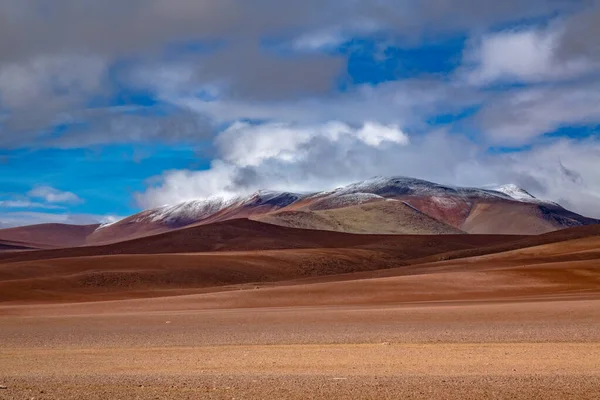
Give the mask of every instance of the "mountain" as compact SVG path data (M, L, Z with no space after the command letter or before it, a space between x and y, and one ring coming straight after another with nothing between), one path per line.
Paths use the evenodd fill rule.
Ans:
M393 234L398 235L441 234L459 234L464 232L443 222L437 220L423 213L404 202L397 200L384 199L383 201L371 201L356 205L343 206L339 208L332 208L330 203L328 208L312 207L308 210L296 211L283 211L256 216L251 219L276 225L305 229L322 230L361 234ZM317 206L322 206L323 202L317 202Z
M25 245L18 242L6 241L0 241L0 252L4 252L20 250L33 250L36 248L29 246Z
M91 225L74 225L66 224L50 223L48 224L42 224L4 229L0 229L0 241L16 243L19 246L31 248L75 247L86 244L86 238L95 232L99 228L99 224Z
M509 244L525 237L490 235L452 235L448 236L408 235L361 235L291 228L242 219L185 228L165 233L107 245L18 252L0 252L0 302L32 299L58 301L70 300L81 301L147 296L142 293L244 284L254 285L285 280L311 278L396 267L414 258L422 258L455 251L477 250L482 247Z
M291 205L302 199L303 195L293 193L266 191L260 191L250 196L226 200L222 199L196 200L189 201L174 205L168 205L154 209L147 210L114 223L101 226L87 238L87 244L100 244L146 236L166 232L188 226L199 224L206 224L242 218L249 218L255 215L270 213Z
M444 185L407 177L377 177L324 192L303 193L260 191L251 195L230 199L215 198L202 200L194 200L147 210L114 223L97 226L79 227L43 225L0 230L0 240L20 242L37 247L60 247L105 244L149 236L183 228L238 219L248 219L286 227L365 234L453 234L457 233L535 235L567 228L600 223L599 220L585 217L570 211L553 202L539 199L515 185L506 185L494 188L469 188Z

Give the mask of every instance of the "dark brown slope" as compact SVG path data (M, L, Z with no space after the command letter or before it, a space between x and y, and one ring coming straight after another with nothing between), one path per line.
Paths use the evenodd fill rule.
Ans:
M600 236L600 225L576 228L533 237L469 235L401 236L357 235L286 228L245 220L234 221L185 229L160 235L107 246L1 254L0 269L0 301L51 302L87 301L142 297L166 296L220 290L235 290L236 286L226 289L216 289L223 286L251 284L255 286L300 279L322 280L325 276L329 282L378 277L429 274L444 268L445 263L426 266L426 262L495 253L499 255L477 261L466 259L449 263L446 267L466 272L494 269L507 263L522 265L544 262L587 262L586 267L597 262L597 254L589 251L573 254L578 250L566 241ZM530 248L551 243L554 249L571 246L571 253L557 254L556 250L542 250L540 255L512 255L502 258L503 251ZM508 288L520 272L503 274L501 284ZM577 280L577 272L566 271L564 277ZM464 276L464 284L480 275ZM443 276L434 281L444 285L446 280ZM563 276L550 270L552 279ZM416 281L408 280L407 285L417 285ZM435 299L448 295L440 292ZM401 289L410 292L404 285Z
M420 263L444 260L448 260L479 256L544 245L549 244L562 242L589 237L593 237L600 236L600 225L595 224L586 226L565 229L534 236L521 237L514 241L495 244L479 248L475 248L453 251L443 254L435 255L422 259L415 259L412 263Z
M591 236L479 257L417 265L409 259L440 251L449 244L443 240L461 236L438 236L439 241L422 242L423 236L401 237L402 242L385 241L347 248L326 248L178 254L120 255L37 260L0 264L0 302L79 302L130 298L168 296L223 291L227 292L276 286L285 281L284 287L255 294L244 293L219 296L209 303L210 308L293 305L387 303L418 301L464 300L512 296L546 295L573 292L591 293L600 290L599 249L599 236ZM587 232L577 232L570 235L544 238L550 240L580 236ZM485 237L463 235L464 239Z
M0 254L0 301L83 301L133 297L166 296L228 285L275 282L389 268L404 264L410 259L461 249L473 248L515 240L515 237L473 235L397 236L360 235L286 228L247 220L234 220L228 222L191 228L136 240L106 246L24 252L17 254Z
M27 250L34 250L35 248L31 246L28 246L24 244L17 242L8 241L0 240L0 252L5 251Z
M486 256L473 260L459 260L420 266L410 269L400 268L357 273L337 279L314 280L307 284L288 284L256 291L251 290L217 293L199 296L193 306L198 308L273 307L339 305L395 305L404 303L462 301L543 299L552 300L600 298L600 253L597 249L600 243L597 237L543 245L526 251L517 250ZM581 258L581 252L591 253Z
M25 246L37 248L72 247L83 245L90 234L94 232L99 225L79 225L57 224L42 224L36 225L4 229L0 229L0 240L5 241L22 243Z
M395 253L405 251L412 256L442 253L454 250L473 248L514 241L521 237L515 236L483 235L416 235L412 236L378 235L361 235L313 230L308 230L283 227L244 219L240 219L207 225L197 226L124 242L101 246L93 246L25 252L18 254L0 254L0 263L43 259L105 255L138 254L190 253L211 252L269 250L286 249L319 248L342 248L367 247L388 250Z

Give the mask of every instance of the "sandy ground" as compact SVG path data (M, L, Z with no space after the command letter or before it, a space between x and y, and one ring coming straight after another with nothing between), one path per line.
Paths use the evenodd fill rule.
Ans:
M152 297L134 287L128 289L129 300L43 303L44 293L31 287L18 293L32 301L0 303L0 399L456 399L600 399L600 238L592 237L465 259L403 266L382 271L358 271L339 276L273 282L270 278L257 282L176 292L157 278ZM5 264L6 286L18 289L22 276L43 280L35 271L65 268L66 276L77 278L82 271L68 269L67 262L114 273L114 263L85 264L90 259L73 257L42 266L42 261ZM223 267L238 274L251 267L204 263L189 268L222 276ZM323 263L307 263L302 249L293 260L298 268L319 268ZM163 269L180 268L181 255L170 257ZM233 257L249 263L243 252L220 257ZM268 267L275 272L285 264L278 261ZM53 289L63 292L67 285Z
M0 309L0 384L8 388L0 391L0 399L198 399L333 398L362 399L400 398L479 399L597 399L600 392L600 298L532 299L528 301L442 302L394 306L350 306L288 307L211 310L195 309L193 305L202 295L193 296L84 304L6 307Z

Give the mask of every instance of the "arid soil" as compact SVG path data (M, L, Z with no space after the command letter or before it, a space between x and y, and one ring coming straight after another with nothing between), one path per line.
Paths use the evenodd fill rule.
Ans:
M380 201L357 206L326 210L289 211L272 213L258 216L255 220L282 226L300 228L363 234L371 233L404 235L433 234L460 234L465 232L430 217L423 213L400 201Z
M240 249L227 229L218 231L230 248L217 249L204 233L206 253L176 251L190 245L191 233L166 247L167 237L154 237L152 246L172 249L169 253L112 255L104 253L79 255L80 248L59 255L49 251L15 253L0 262L0 387L0 399L301 399L310 398L379 399L598 399L600 395L600 238L592 228L570 230L533 238L472 236L450 235L419 242L413 237L352 237L350 243L341 233L321 239L318 235L302 238L300 248L262 250ZM267 231L255 232L253 244L263 248ZM123 245L130 249L143 248L140 243ZM294 229L286 231L285 239L293 238Z

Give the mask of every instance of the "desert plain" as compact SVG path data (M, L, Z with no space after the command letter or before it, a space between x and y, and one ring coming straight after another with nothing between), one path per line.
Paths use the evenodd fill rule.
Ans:
M286 228L245 220L237 220L114 244L66 249L24 250L12 242L0 257L0 399L301 399L312 398L365 399L594 399L600 398L600 229L593 225L536 236L486 235L357 235Z

